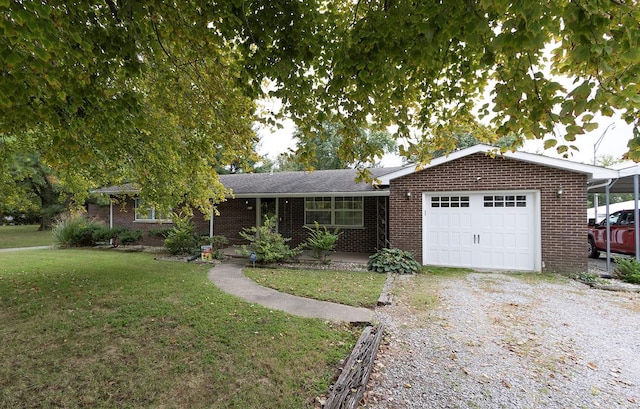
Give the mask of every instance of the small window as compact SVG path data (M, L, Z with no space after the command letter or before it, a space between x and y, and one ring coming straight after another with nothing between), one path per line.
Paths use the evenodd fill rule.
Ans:
M135 221L171 221L171 211L164 212L158 211L153 207L145 206L142 199L136 198L134 206L135 206Z
M431 198L431 207L434 208L442 207L443 208L469 208L469 196L447 196L435 197L435 196Z
M516 207L526 207L526 196L522 195L498 195L490 196L488 195L483 198L484 207L507 207L511 208Z

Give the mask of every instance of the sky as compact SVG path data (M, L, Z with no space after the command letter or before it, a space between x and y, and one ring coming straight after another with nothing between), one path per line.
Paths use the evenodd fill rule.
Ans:
M614 123L615 125L608 128L596 153L598 157L605 155L611 155L616 159L621 159L623 154L627 151L627 144L633 133L632 126L627 124L618 117L612 118L598 118L599 128L592 132L578 136L574 143L580 151L572 151L571 156L566 159L577 162L593 164L594 145L603 134L608 126ZM289 149L295 149L295 142L292 137L294 127L292 122L287 121L282 129L275 131L263 129L259 131L261 141L258 152L275 160L279 154L285 152ZM543 150L543 140L532 140L526 142L522 150L526 152L541 154L552 157L562 157L556 153L555 148ZM383 166L397 166L402 164L401 158L394 155L386 155L382 162Z

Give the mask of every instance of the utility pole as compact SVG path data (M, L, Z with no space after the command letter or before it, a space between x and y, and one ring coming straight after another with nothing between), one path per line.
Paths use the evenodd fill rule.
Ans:
M593 165L597 167L597 159L596 154L599 147L602 141L609 129L615 129L615 123L610 123L605 129L594 145L593 152ZM595 222L598 223L598 193L594 193L594 208Z

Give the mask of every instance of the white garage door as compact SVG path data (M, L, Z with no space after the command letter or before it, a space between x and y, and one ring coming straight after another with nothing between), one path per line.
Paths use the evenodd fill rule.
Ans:
M455 192L451 193L423 193L423 264L490 269L540 271L539 240L539 208L537 192Z

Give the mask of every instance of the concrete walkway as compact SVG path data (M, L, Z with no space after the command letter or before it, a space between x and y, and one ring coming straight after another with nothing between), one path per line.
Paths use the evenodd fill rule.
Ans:
M353 307L335 303L314 300L279 292L259 285L252 280L244 276L242 270L246 263L232 260L224 262L209 270L208 277L217 287L226 292L237 296L247 301L262 305L268 308L285 311L290 314L310 318L318 318L338 322L363 323L372 323L375 316L374 311L364 308Z
M36 246L34 247L28 247L12 248L0 249L0 252L7 252L18 251L35 250L52 249L55 247L51 246Z

